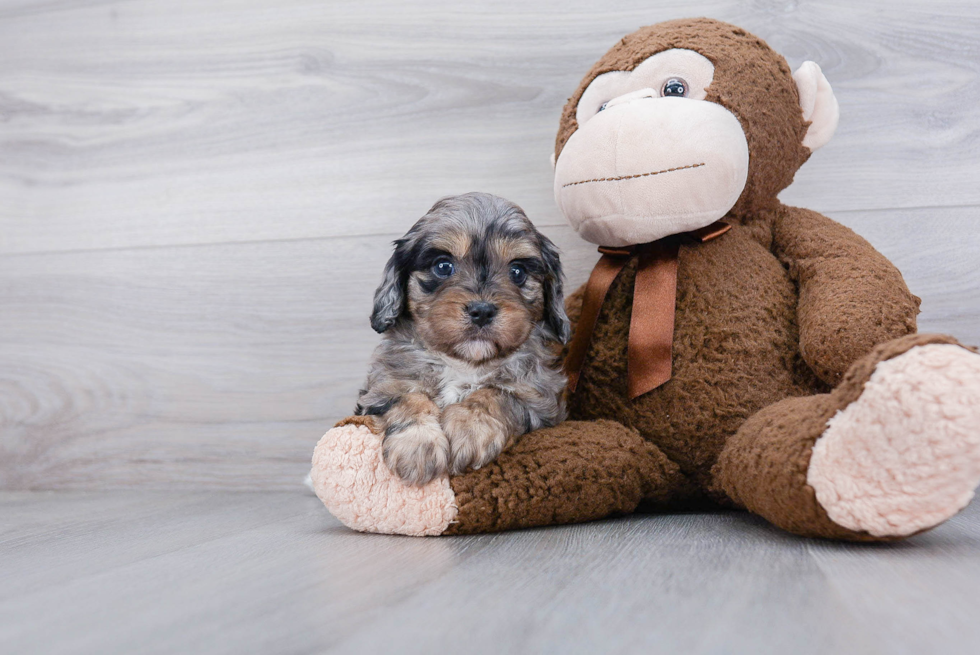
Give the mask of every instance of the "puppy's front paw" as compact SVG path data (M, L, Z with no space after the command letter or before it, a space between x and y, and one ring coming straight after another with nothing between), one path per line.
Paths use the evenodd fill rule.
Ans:
M446 473L448 469L450 445L439 424L437 417L433 415L423 415L405 423L393 424L388 427L382 445L384 461L390 470L407 483L420 486Z
M505 425L481 408L465 403L451 405L444 410L441 419L443 431L448 439L450 446L450 472L455 475L461 473L470 467L477 469L493 461L509 443L509 436Z

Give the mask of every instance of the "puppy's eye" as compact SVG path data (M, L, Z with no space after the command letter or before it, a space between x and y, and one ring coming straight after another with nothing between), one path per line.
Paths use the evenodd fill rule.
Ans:
M685 97L688 93L688 84L684 79L675 77L667 80L664 85L662 91L662 97Z
M525 284L527 277L527 273L525 268L522 264L512 263L510 269L510 278L513 283L518 286L522 286Z
M448 257L439 257L433 264L431 268L433 274L437 277L443 279L450 277L454 273L455 269L453 262Z

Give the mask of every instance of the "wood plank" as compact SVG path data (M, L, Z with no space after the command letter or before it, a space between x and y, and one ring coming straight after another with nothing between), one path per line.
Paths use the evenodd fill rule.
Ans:
M842 549L825 542L809 542L806 548L852 619L875 637L870 643L883 652L921 653L926 652L971 652L980 641L976 610L980 605L980 590L974 582L980 571L980 555L974 547L980 537L979 507L975 502L942 528L912 540L883 547ZM896 645L883 650L882 644L888 642Z
M194 488L290 489L305 475L313 445L326 428L351 411L377 337L367 325L372 293L389 250L389 236L10 256L0 262L0 489ZM859 231L901 267L912 290L923 297L922 331L951 332L970 344L980 343L980 273L974 259L980 248L980 208L843 213L836 217ZM562 248L572 287L584 281L597 254L566 227L546 229Z
M741 24L771 41L794 66L809 58L821 64L838 93L843 115L838 137L806 165L784 199L825 212L877 208L980 204L980 163L974 146L980 129L980 13L973 1L942 0L923 6L910 2L743 3L732 1L626 0L613 9L580 0L560 3L509 0L492 4L437 1L334 3L234 0L220 4L156 0L38 3L0 1L0 253L14 253L394 233L441 196L480 188L516 200L542 225L563 224L552 200L549 158L561 106L593 61L621 36L644 24L687 15L709 15Z
M368 325L372 295L391 247L387 236L349 239L245 244L8 257L0 262L0 426L0 489L207 486L238 488L292 488L305 475L314 443L329 426L352 411L377 336ZM565 258L579 283L587 276L595 252L589 247ZM567 227L556 235L562 245L575 238Z
M470 537L418 539L355 534L338 525L314 498L291 493L145 492L92 494L36 493L0 494L0 581L0 638L7 652L90 653L392 652L429 653L464 644L468 653L534 652L677 653L974 652L980 630L972 611L980 600L980 507L975 503L937 530L896 544L868 545L810 541L785 534L744 513L635 516L589 524Z

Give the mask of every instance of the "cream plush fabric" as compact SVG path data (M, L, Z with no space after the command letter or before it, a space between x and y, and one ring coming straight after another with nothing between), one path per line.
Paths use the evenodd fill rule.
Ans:
M696 52L686 49L672 49L654 55L631 71L612 71L599 76L589 84L577 106L576 119L581 126L598 113L601 106L612 104L613 100L641 90L650 89L657 93L670 78L681 78L688 86L688 98L696 100L705 100L706 90L713 78L714 66L707 58Z
M345 525L357 531L416 536L442 535L458 513L448 477L438 478L421 487L406 485L392 473L384 463L381 450L381 438L364 425L349 423L332 428L321 439L314 450L311 474L314 490L329 511Z
M839 120L839 104L828 81L817 63L810 61L803 63L793 75L800 97L801 108L805 120L811 122L802 144L814 151L829 142L836 130Z
M980 480L980 407L980 356L956 345L928 345L915 348L900 356L878 364L859 399L835 415L815 444L806 478L831 520L844 527L878 536L905 536L938 525L968 505Z
M718 104L687 98L648 97L642 89L610 102L607 109L594 116L568 140L556 163L554 193L560 209L573 228L586 240L603 246L624 246L653 241L671 235L704 227L723 217L738 199L744 187L748 169L748 148L742 127L733 114ZM641 146L646 143L658 143L656 150Z

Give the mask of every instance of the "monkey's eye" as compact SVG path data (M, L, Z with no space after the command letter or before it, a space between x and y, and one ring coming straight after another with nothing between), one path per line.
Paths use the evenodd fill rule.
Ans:
M598 112L600 112L606 109L608 105L608 102L604 102L598 109Z
M431 268L432 274L439 278L444 279L449 277L454 273L455 269L453 262L447 257L443 256L436 259Z
M688 93L688 85L686 81L681 78L670 78L665 83L662 90L662 97L685 97Z
M513 283L519 287L524 285L527 279L527 273L525 268L522 264L516 263L512 263L510 269L510 278Z

